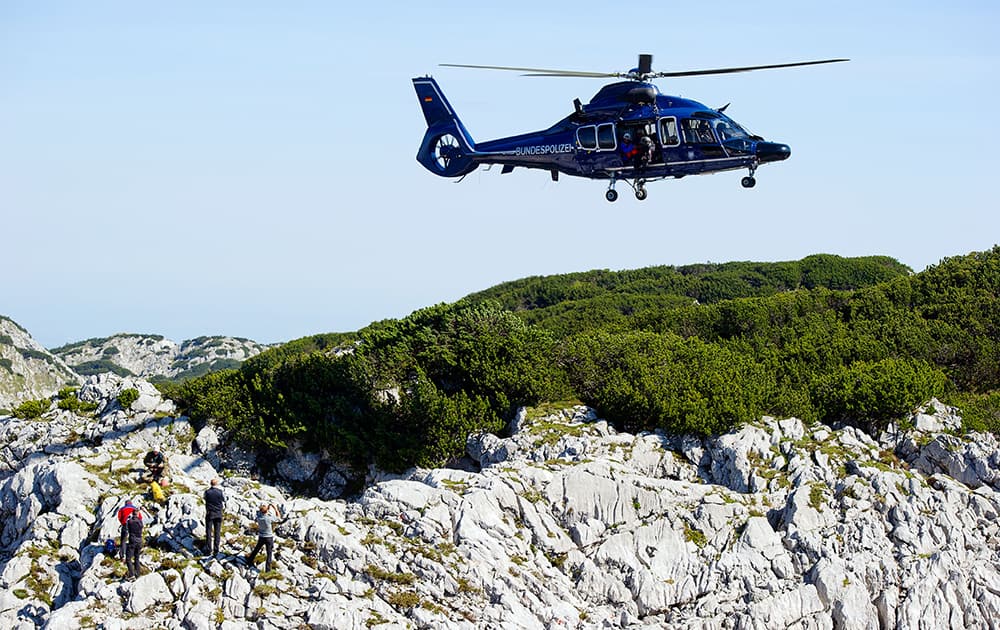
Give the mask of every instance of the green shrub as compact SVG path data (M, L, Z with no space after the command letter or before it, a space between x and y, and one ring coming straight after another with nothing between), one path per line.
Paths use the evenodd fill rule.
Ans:
M883 430L888 422L912 411L932 397L944 395L947 379L942 371L925 363L903 359L886 359L878 362L859 362L843 367L817 379L813 388L813 398L820 417L825 422L845 421L872 430Z
M69 411L80 414L94 411L97 407L96 403L80 401L79 399L74 396L62 399L57 402L57 407L60 409Z
M385 601L395 608L411 609L421 604L421 599L417 593L412 591L399 591L390 593Z
M122 409L126 410L130 409L133 403L138 399L140 395L138 390L134 388L128 388L121 391L117 396L117 400Z
M414 465L437 466L463 455L467 432L501 430L518 406L575 398L597 408L601 415L627 431L657 429L706 435L723 432L765 413L797 416L805 420L850 421L874 429L941 393L970 396L963 406L968 426L997 427L995 393L1000 389L1000 249L952 258L917 275L889 257L847 259L823 254L785 263L715 263L614 272L596 271L509 282L451 304L424 308L403 319L375 322L358 332L310 336L265 351L237 367L158 387L196 421L216 421L237 439L255 446L281 449L293 438L364 469L371 463L394 471Z
M582 400L597 409L601 415L629 431L648 430L660 428L673 433L713 434L763 415L775 386L772 376L749 357L716 344L707 344L697 339L682 339L674 335L649 333L624 333L620 334L596 334L581 336L566 347L563 362L568 366L574 385Z
M29 400L22 403L13 411L13 416L22 419L36 419L40 417L51 408L51 401L47 399L39 399L37 400Z
M947 397L948 404L958 407L963 421L964 428L971 431L1000 433L1000 390L980 394L970 393L956 393Z
M88 376L110 372L123 377L134 376L134 374L128 369L118 365L107 359L99 359L74 365L73 368L79 375Z

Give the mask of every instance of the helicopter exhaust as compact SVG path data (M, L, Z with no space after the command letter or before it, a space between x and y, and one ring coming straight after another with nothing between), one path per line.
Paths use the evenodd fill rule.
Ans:
M445 177L461 177L473 171L479 166L473 157L476 153L475 143L447 100L434 79L429 77L413 78L414 87L428 126L416 157L417 161L434 174Z

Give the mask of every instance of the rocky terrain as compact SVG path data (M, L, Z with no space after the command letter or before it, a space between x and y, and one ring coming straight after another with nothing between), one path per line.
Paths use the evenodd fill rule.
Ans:
M119 334L106 338L92 339L56 348L51 351L80 373L86 375L114 371L122 375L131 375L149 379L153 377L184 378L195 375L199 367L213 370L236 366L243 361L259 353L267 347L250 340L223 336L202 337L177 343L157 335Z
M200 375L206 372L235 367L269 347L247 339L223 336L202 337L177 343L157 335L119 334L108 338L92 339L48 350L34 340L28 331L9 318L0 315L0 412L16 408L21 402L49 397L65 387L80 385L86 376L111 372L124 376L136 376L146 379L182 379Z
M82 381L81 377L61 359L51 353L33 339L29 333L15 322L0 315L0 410L8 409L25 400L47 397L67 385L79 385Z
M77 395L98 408L88 416L56 409L35 421L0 418L0 621L5 627L206 628L731 628L736 629L993 628L1000 617L999 443L993 435L957 435L958 417L936 401L883 436L769 417L717 438L618 433L585 408L522 411L510 428L511 437L469 436L467 469L413 470L397 477L372 472L360 496L328 500L291 494L287 480L313 479L327 470L317 456L290 451L272 484L251 476L253 456L229 445L211 426L196 430L143 380L105 375L88 379ZM138 502L148 514L142 578L125 582L122 562L104 555L100 541L117 535L116 510L127 498ZM251 518L260 502L276 503L287 516L277 527L278 567L270 573L241 559L256 541ZM228 497L221 557L203 558L203 490L217 474ZM167 452L173 482L165 501L157 505L137 478L141 457L155 443ZM127 409L118 398L128 388L140 393Z

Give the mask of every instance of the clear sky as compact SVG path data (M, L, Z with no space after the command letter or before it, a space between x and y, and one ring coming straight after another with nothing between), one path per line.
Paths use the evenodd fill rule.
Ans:
M7 0L0 5L0 313L15 320L47 347L122 332L161 334L178 341L204 335L234 335L271 343L323 332L352 330L517 278L577 271L742 260L794 260L813 253L892 256L915 270L1000 242L997 196L1000 83L1000 5L993 0L807 3L803 2L619 3L597 2L329 2L179 1L162 3ZM632 69L640 52L654 54L653 70L679 70L849 57L851 63L657 82L661 90L720 107L751 131L793 147L791 160L759 169L754 190L740 188L741 171L653 183L644 203L625 193L614 205L603 200L606 183L565 177L555 184L544 171L474 172L459 185L425 171L414 158L425 127L409 78L433 73L476 141L545 128L571 112L574 97L587 101L602 85L601 79L529 79L510 73L438 67L441 62L612 71Z

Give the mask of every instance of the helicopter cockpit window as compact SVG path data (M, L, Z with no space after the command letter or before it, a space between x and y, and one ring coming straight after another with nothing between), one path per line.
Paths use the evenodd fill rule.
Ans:
M614 128L614 124L608 123L606 124L602 124L597 127L598 143L600 149L614 149L617 145Z
M580 147L584 149L590 149L592 150L597 148L597 130L596 126L590 125L588 126L580 127L577 131L577 139Z
M685 143L692 144L714 144L716 141L711 128L709 121L701 119L684 119L681 124Z
M739 139L748 139L749 135L740 125L730 119L722 119L715 122L716 133L720 141L724 142L728 140Z
M675 146L679 144L680 140L677 131L677 123L675 118L671 117L669 118L662 118L659 122L659 136L663 146Z

